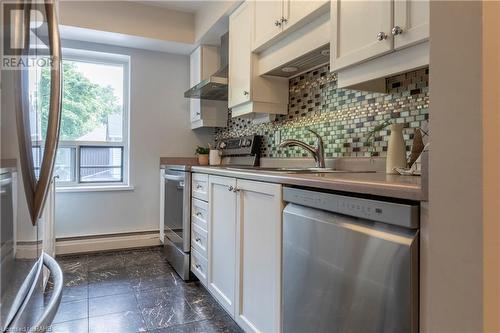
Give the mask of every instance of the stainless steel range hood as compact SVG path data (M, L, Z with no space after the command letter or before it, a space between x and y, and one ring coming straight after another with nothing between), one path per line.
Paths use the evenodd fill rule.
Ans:
M229 33L227 33L221 37L220 58L220 69L209 77L188 90L184 93L184 97L189 98L195 98L209 100L214 100L227 101L228 97L228 51Z

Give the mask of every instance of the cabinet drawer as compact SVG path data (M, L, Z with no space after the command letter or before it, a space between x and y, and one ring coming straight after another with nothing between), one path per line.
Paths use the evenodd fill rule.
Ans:
M208 201L208 175L206 174L201 174L195 173L193 174L192 183L192 197L197 198L201 200Z
M207 269L208 267L207 260L193 248L191 248L191 271L198 277L200 281L203 285L207 286Z
M191 236L191 246L197 250L204 258L207 258L207 231L196 225L192 225Z
M198 226L204 229L204 230L208 230L208 203L204 201L194 198L192 200L192 220L193 224Z

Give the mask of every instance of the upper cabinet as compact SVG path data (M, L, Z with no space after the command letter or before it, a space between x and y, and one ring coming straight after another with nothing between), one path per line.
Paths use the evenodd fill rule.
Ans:
M301 0L273 0L269 1L251 1L255 14L253 18L254 21L252 50L257 52L268 46L273 42L283 37L288 33L293 31L308 23L318 16L328 11L328 5L329 1L321 0L316 1L312 0L307 1Z
M203 127L227 127L227 122L228 110L227 103L223 101L217 101L192 98L190 100L190 120L192 129ZM219 67L219 48L212 46L208 46L202 45L194 50L190 57L190 88L204 80L208 79Z
M288 111L288 80L283 78L276 78L262 77L257 74L257 55L252 53L251 48L251 41L254 12L253 14L254 2L245 2L229 17L229 56L228 97L228 106L232 111L232 116L235 117L246 115L273 114L286 114Z
M394 25L391 30L391 34L394 35L394 45L395 49L398 49L413 45L429 38L429 1L403 0L397 0L394 4Z
M336 70L391 51L393 47L393 39L389 37L393 22L392 17L392 1L363 1L333 0L331 9L332 25L331 62L331 69Z
M348 88L352 89L385 92L385 78L429 65L429 0L402 0L366 1L332 0L331 5L331 21L330 70L337 73L337 82L338 88Z
M429 8L429 1L411 0L381 1L362 1L332 0L331 7L332 40L331 45L331 70L335 71L376 57L420 42L427 39L429 34L428 24Z

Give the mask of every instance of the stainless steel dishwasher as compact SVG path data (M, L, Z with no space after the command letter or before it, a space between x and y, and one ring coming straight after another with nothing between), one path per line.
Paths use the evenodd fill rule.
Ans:
M283 213L283 281L282 285L283 319L283 332L340 332L344 333L391 332L397 333L418 332L418 281L419 205L409 202L389 202L293 188L283 188L283 198L288 203Z

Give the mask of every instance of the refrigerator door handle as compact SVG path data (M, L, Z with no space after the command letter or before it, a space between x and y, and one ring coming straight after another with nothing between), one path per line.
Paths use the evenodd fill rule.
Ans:
M30 332L43 332L47 331L53 320L57 312L62 297L63 283L63 274L61 269L56 260L46 253L43 253L43 265L47 267L52 275L54 287L51 298L42 315L38 321L30 330Z
M39 179L37 183L35 176L30 133L28 92L29 82L29 71L25 69L19 71L17 87L17 112L18 136L20 148L21 171L23 176L25 193L32 222L34 226L42 213L52 177L59 138L59 132L61 117L61 106L62 102L61 85L62 59L61 45L55 1L45 0L44 4L46 13L51 64L51 74L49 112L44 153L41 165ZM29 4L25 4L24 30L25 34L25 47L21 55L29 55L29 37L30 15L31 8Z

